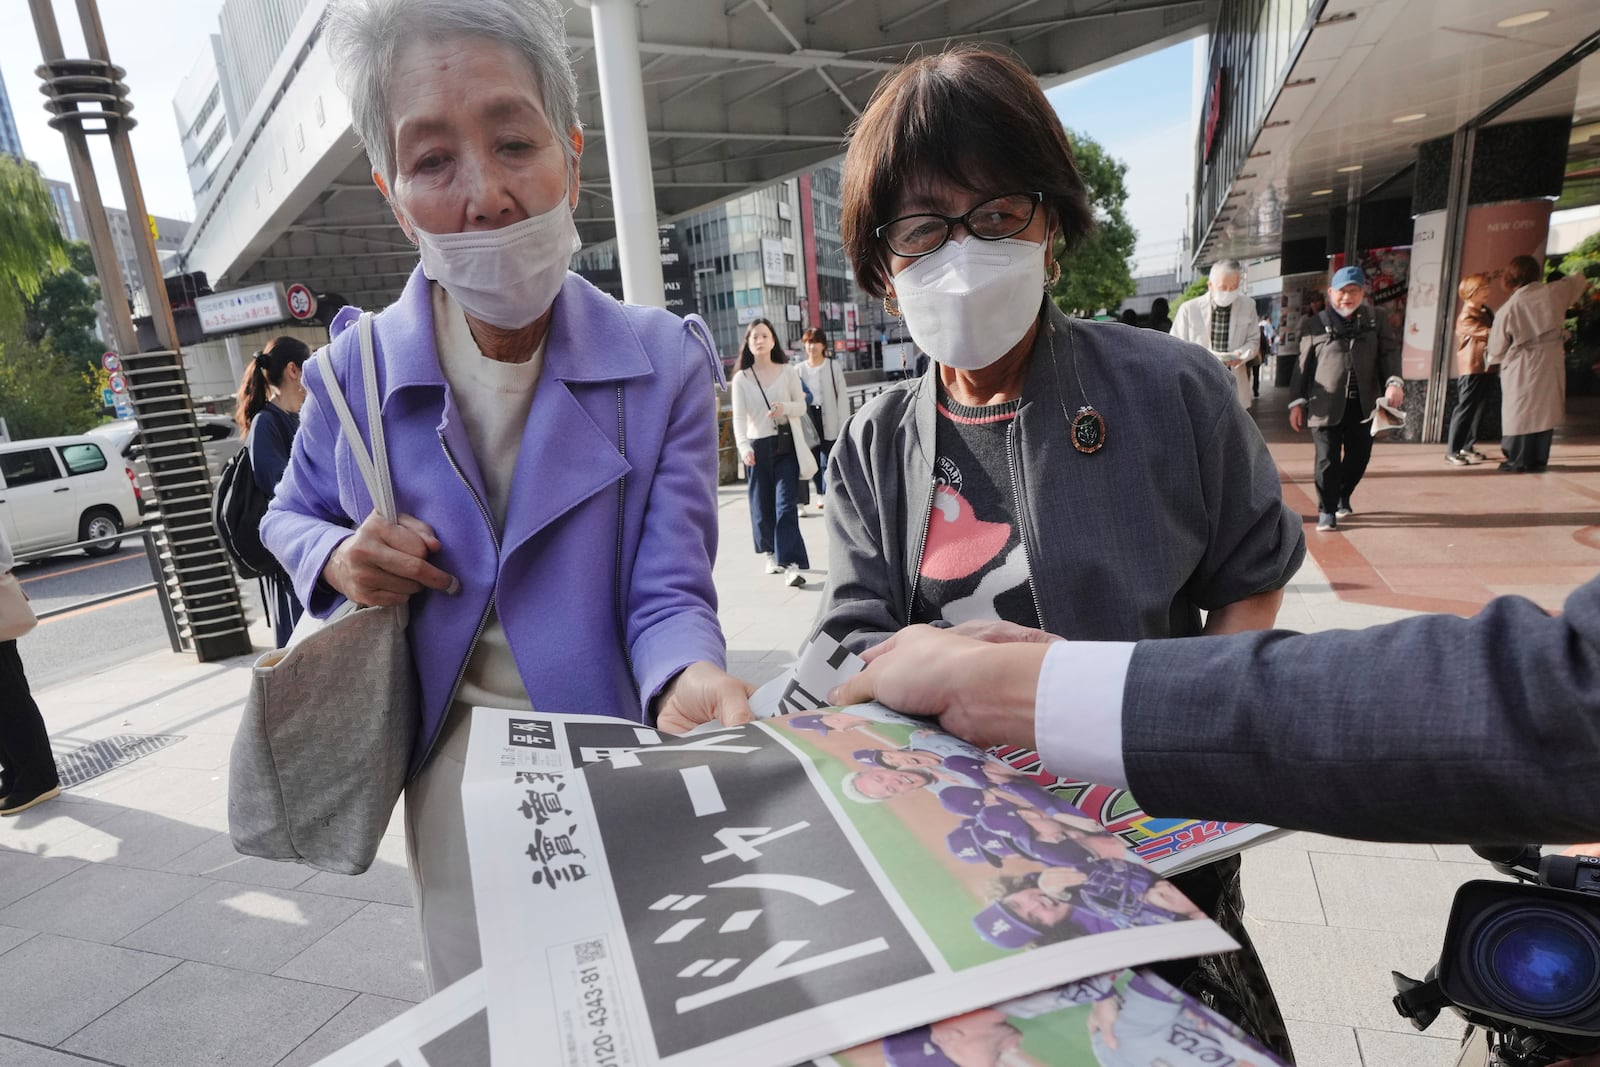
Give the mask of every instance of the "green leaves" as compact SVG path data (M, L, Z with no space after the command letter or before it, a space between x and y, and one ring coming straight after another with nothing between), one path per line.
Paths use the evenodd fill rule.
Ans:
M1138 235L1123 213L1128 194L1125 186L1126 164L1108 155L1097 142L1085 135L1068 130L1078 168L1087 190L1097 224L1073 250L1058 257L1063 275L1051 293L1059 309L1070 315L1090 314L1101 308L1114 308L1137 290L1128 266Z
M25 302L37 296L45 279L70 264L56 220L53 203L43 182L32 165L0 152L0 326L14 326L20 322Z

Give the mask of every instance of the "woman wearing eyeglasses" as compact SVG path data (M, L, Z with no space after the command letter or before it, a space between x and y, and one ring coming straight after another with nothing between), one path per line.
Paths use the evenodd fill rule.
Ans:
M1233 377L1204 350L1152 331L1067 318L1048 297L1059 272L1055 249L1072 247L1092 226L1091 211L1062 126L1031 74L1013 60L974 47L916 59L885 80L857 124L844 162L843 232L858 283L903 319L912 338L934 360L933 372L890 389L851 419L833 453L828 509L832 551L820 628L859 651L914 623L1026 626L1080 641L1180 637L1269 627L1305 549L1300 519L1282 503L1278 473L1255 426L1235 398ZM1275 1002L1239 920L1238 862L1233 858L1179 877L1178 885L1247 948L1241 954L1173 965L1175 978L1284 1054L1289 1046Z

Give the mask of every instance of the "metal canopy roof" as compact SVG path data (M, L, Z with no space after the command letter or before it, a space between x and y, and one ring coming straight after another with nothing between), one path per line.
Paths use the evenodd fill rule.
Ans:
M653 0L638 8L642 76L658 215L664 223L840 156L847 130L883 74L908 55L960 41L982 41L1013 50L1048 86L1203 32L1214 20L1219 0ZM252 207L263 221L241 248L205 247L206 204L189 246L201 252L189 267L208 271L218 289L274 280L295 280L373 307L394 298L416 258L371 182L369 165L347 128L312 170L321 177L292 189L283 181L276 206L261 201ZM586 245L613 238L601 104L588 10L579 7L567 15L586 136L578 219ZM253 210L243 187L236 194L242 209ZM223 165L241 169L247 150Z
M1408 195L1419 143L1444 137L1532 77L1600 26L1600 4L1587 0L1330 0L1291 69L1252 147L1249 162L1233 180L1217 218L1201 220L1195 263L1202 266L1220 259L1278 255L1282 241L1328 235L1331 209L1344 206L1351 188L1385 198ZM1502 122L1573 115L1581 124L1600 113L1600 61L1591 58L1534 93L1497 121ZM1500 27L1497 23L1532 9L1547 9L1550 15L1524 26ZM1582 131L1573 150L1576 158L1588 157L1588 131Z

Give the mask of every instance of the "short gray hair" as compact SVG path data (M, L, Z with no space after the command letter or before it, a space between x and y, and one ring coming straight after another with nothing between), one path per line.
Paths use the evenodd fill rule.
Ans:
M353 0L333 0L322 25L335 66L337 82L349 100L352 123L372 163L387 183L392 181L395 163L386 77L406 43L456 37L478 37L504 44L527 60L539 91L545 114L569 161L577 155L566 133L579 125L577 81L572 69L561 10L553 0Z
M1236 274L1242 279L1244 275L1244 269L1242 263L1236 259L1229 259L1216 262L1212 265L1208 274L1209 280L1214 281L1229 274Z

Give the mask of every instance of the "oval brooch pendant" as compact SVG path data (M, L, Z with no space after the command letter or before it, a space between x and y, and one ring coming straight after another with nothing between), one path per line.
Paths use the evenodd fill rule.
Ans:
M1088 454L1096 452L1102 448L1106 439L1106 428L1104 419L1093 407L1085 406L1079 408L1070 425L1072 444L1077 451Z

